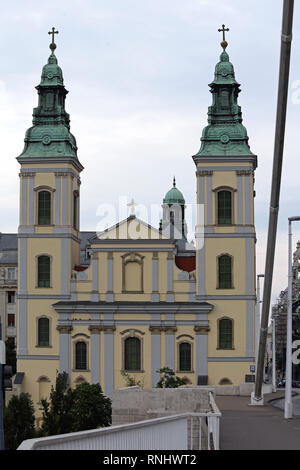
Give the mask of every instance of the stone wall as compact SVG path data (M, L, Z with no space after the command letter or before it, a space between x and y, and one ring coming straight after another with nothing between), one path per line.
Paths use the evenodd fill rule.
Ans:
M112 403L112 424L117 425L165 416L190 412L205 412L210 410L209 401L209 391L214 392L213 388L207 387L191 387L169 388L161 389L157 388L145 390L135 387L127 387L129 388L118 389L113 392Z
M161 389L157 388L144 390L137 387L129 387L116 390L113 392L112 403L112 425L119 425L167 416L170 415L183 414L189 412L205 412L212 411L209 402L209 394L210 390L214 395L214 389L209 387L189 387L169 388ZM188 436L191 437L191 426L193 439L192 449L199 449L199 418L196 417L189 420L188 427ZM203 416L201 423L201 433L202 449L207 449L207 431L206 418Z

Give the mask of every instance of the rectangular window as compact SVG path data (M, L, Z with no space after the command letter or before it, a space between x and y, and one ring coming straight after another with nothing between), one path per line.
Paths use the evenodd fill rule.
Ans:
M16 278L16 269L14 268L8 268L7 273L8 280L15 280Z
M8 327L14 327L15 325L15 314L8 314Z
M218 265L219 273L219 286L217 286L221 289L231 289L232 287L232 260L230 256L228 256L224 255L224 256L219 257L218 261L219 267Z
M219 327L219 348L222 349L232 349L232 321L228 319L222 319L224 320L220 320Z
M8 294L8 304L15 304L15 291L8 291L7 296Z
M49 191L40 191L38 194L38 224L41 225L50 225L51 221L51 195Z
M50 258L47 256L40 256L38 259L38 287L46 287L46 288L50 287Z
M232 223L232 195L230 191L219 191L218 194L218 224L221 225L231 225Z

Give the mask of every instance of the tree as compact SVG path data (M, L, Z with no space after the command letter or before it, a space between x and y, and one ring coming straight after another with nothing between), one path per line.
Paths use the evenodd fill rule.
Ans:
M68 374L64 372L61 374L57 374L55 388L52 386L49 403L46 399L41 401L43 413L43 421L41 429L44 436L75 432L111 425L111 400L104 395L99 384L91 384L85 383L78 385L75 389L71 389L68 383Z
M183 379L177 376L175 376L175 372L171 369L167 367L165 367L155 371L160 373L161 377L160 381L157 383L156 388L178 388L179 386L186 385L186 380Z
M112 425L111 424L111 400L103 394L101 386L98 384L94 384L82 383L76 387L73 393L72 415L73 419L73 431L78 431L98 428Z
M45 436L72 432L73 418L72 419L71 409L73 401L73 393L68 384L68 374L64 372L61 374L57 374L55 388L52 385L50 395L50 403L46 399L42 399L41 402L43 413L43 420L41 430Z
M21 393L19 396L15 395L11 397L7 407L4 408L4 425L5 447L6 450L15 450L21 444L23 440L35 437L35 423L34 408L31 396L27 393Z

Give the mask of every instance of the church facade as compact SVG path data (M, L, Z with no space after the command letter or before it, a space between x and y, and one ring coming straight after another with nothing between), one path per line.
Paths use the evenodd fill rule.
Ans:
M56 46L52 40L50 57L43 69L38 91L38 105L33 112L33 126L26 131L24 151L17 159L20 165L20 223L18 231L18 372L22 372L24 390L32 395L35 404L48 394L58 371L67 373L72 387L81 382L100 383L106 395L111 396L114 389L126 386L124 372L141 382L145 388L155 387L160 377L159 368L169 367L192 385L240 384L254 363L255 253L254 201L254 172L257 160L250 150L237 99L240 90L226 50L227 43L222 43L223 51L216 67L214 80L210 85L213 101L208 112L208 125L203 131L200 151L193 157L195 164L199 217L194 248L186 241L185 201L175 182L163 201L163 216L159 227L153 227L132 214L104 232L88 234L80 231L80 177L83 167L78 158L76 141L70 130L70 118L65 109L66 91L61 70L54 53Z

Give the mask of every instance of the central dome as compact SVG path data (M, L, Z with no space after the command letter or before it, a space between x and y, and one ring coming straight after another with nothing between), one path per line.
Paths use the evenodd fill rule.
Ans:
M176 184L175 179L174 177L173 186L167 193L163 201L164 204L179 204L183 205L185 204L185 200L182 193L176 188Z

